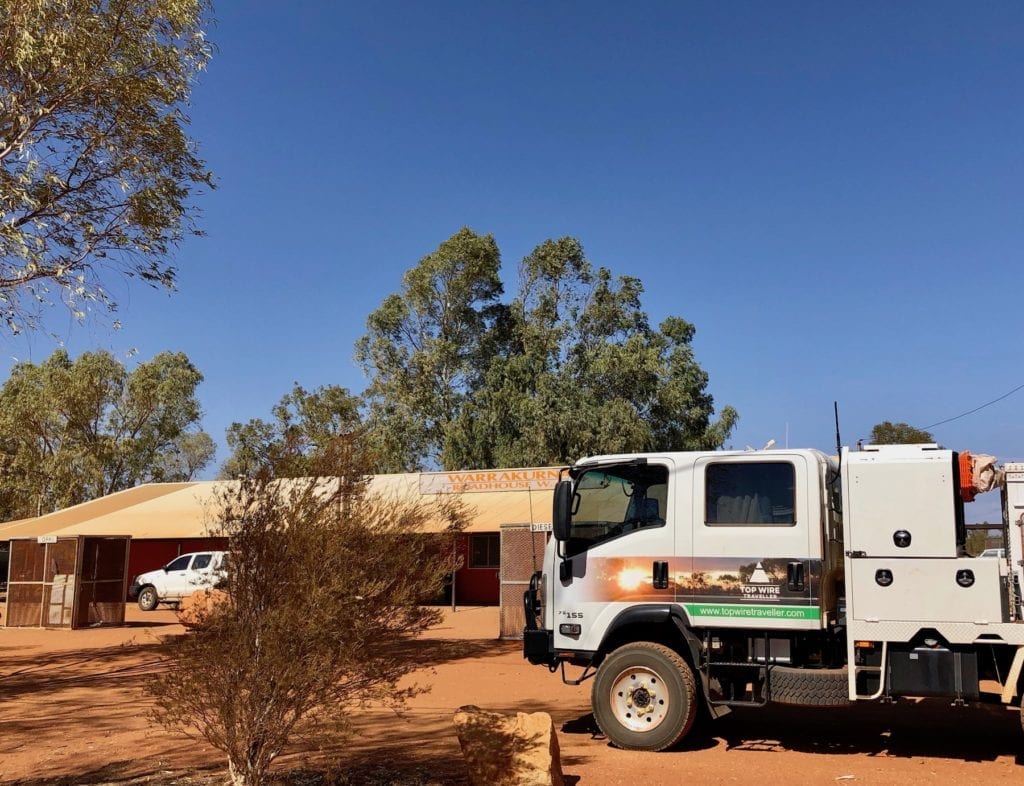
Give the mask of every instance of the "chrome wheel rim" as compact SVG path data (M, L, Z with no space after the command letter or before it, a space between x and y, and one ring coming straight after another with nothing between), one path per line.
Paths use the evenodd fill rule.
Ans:
M646 732L657 728L665 719L671 705L666 684L658 673L648 667L633 667L620 672L612 682L610 692L610 704L614 717L623 727L635 732Z

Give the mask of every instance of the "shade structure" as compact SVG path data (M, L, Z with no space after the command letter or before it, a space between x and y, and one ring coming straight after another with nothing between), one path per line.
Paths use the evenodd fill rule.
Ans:
M127 589L127 569L130 538L123 536L16 539L10 541L9 580L4 622L7 627L34 627L79 628L101 625L120 625L124 623L124 608L123 599Z

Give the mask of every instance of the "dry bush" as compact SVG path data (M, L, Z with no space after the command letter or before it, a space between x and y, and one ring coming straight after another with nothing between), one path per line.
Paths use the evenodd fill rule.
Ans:
M219 500L219 529L230 538L225 602L201 610L199 623L176 643L168 668L147 687L155 702L154 718L162 725L205 740L226 754L234 784L256 786L266 782L268 767L296 735L344 735L347 714L371 701L400 706L416 689L397 687L399 679L417 667L412 648L396 646L438 621L439 611L418 604L425 598L436 597L452 568L450 539L465 521L460 502L440 497L436 503L368 495L362 460L348 437L324 453L316 478L278 479L270 469L253 478L225 484ZM450 529L443 535L423 535L424 524L443 519Z

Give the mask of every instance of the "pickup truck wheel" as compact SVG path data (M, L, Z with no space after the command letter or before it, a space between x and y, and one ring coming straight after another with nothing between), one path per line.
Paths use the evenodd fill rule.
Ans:
M139 591L138 600L138 606L143 611L152 611L157 607L159 600L156 590L153 586L145 586Z
M693 726L698 709L695 678L689 666L678 653L666 646L649 642L640 642L622 646L611 653L599 667L592 689L592 706L597 724L610 741L618 747L630 750L660 751L671 747L684 737Z

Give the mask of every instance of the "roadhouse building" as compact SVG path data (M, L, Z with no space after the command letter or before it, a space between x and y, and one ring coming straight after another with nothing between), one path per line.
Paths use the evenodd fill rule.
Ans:
M469 510L470 522L455 543L461 563L445 601L462 605L502 605L503 632L507 605L511 632L519 625L522 592L534 565L539 560L550 525L551 495L560 469L547 467L448 472L412 473L374 476L370 483L370 494L426 497L441 494L459 494ZM211 537L208 530L218 486L231 480L183 483L146 484L36 518L0 524L0 545L13 539L88 536L129 536L128 578L161 567L180 554L195 551L224 549L225 538ZM440 531L444 523L432 521L427 530Z

